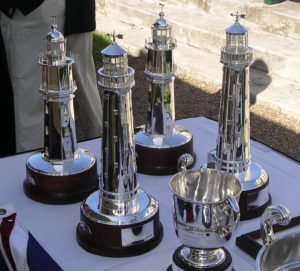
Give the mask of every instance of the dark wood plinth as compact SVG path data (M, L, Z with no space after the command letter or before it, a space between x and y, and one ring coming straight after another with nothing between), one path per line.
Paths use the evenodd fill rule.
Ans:
M267 201L262 204L258 206L253 206L249 207L249 203L248 200L250 199L254 200L259 197L259 193L269 185L269 178L266 183L260 187L257 188L249 191L242 191L239 203L240 211L240 220L247 220L259 217L262 215L266 207L272 203L272 199L270 195L270 193L267 200Z
M27 176L23 184L24 191L27 196L32 199L43 203L52 204L69 204L73 203L80 202L92 192L96 190L98 187L99 182L97 172L97 164L96 161L92 167L80 173L66 176L56 176L44 175L44 174L35 172L26 165Z
M136 143L136 150L137 158L136 156L137 168L138 172L143 174L154 175L170 175L174 174L178 172L178 160L181 155L188 153L192 155L194 159L193 164L188 168L190 168L195 164L196 160L196 156L193 150L193 137L190 141L182 145L176 147L166 148L152 148L143 146Z
M91 253L104 256L115 257L126 257L138 255L145 253L157 246L160 242L163 236L163 228L159 220L159 211L153 217L140 223L130 225L122 226L109 225L96 222L87 218L81 213L81 223L78 224L77 229L77 241L82 248ZM131 228L136 228L145 224L151 221L153 219L154 227L154 237L148 241L142 242L138 242L135 244L128 246L122 246L121 231L122 229ZM84 227L82 226L82 222L84 222Z
M221 271L225 270L230 266L232 262L232 258L229 252L226 248L223 247L222 249L223 249L226 255L226 257L225 261L221 264L215 267L209 268L199 268L193 267L183 262L178 255L183 247L184 246L181 246L177 248L173 255L172 260L173 258L173 263L181 269L187 271ZM167 269L167 271L172 271L173 269L171 264Z

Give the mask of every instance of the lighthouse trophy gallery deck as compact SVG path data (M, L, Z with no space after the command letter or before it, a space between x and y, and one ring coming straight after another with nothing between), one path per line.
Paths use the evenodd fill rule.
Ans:
M208 164L214 165L218 169L226 171L233 174L239 178L242 184L242 192L239 204L240 206L241 220L250 219L261 215L266 207L271 203L271 199L268 188L269 182L269 177L265 170L257 163L251 160L250 149L250 124L249 101L250 97L249 88L249 65L252 60L253 54L253 49L248 46L248 30L238 22L240 17L244 18L245 15L236 13L231 15L236 17L235 23L226 29L226 44L221 50L221 63L223 63L223 79L219 117L219 126L216 150L209 154Z
M138 132L135 137L137 157L137 164L138 172L153 175L167 175L176 173L178 171L177 167L178 159L182 154L187 153L192 155L195 163L195 154L193 150L193 135L185 128L174 124L175 116L175 106L174 83L175 76L173 58L173 51L176 46L176 41L172 36L172 29L170 24L164 17L164 12L161 11L158 18L152 26L152 39L146 42L145 48L149 51L145 71L146 79L149 85L148 94L148 110L145 128Z
M128 66L128 60L127 51L114 42L117 35L113 34L113 43L101 51L103 58L103 67L99 69L99 84L104 92L103 127L103 132L101 152L101 173L99 190L91 194L82 204L80 209L81 220L77 227L77 240L80 246L89 252L101 255L116 257L130 256L144 253L158 245L162 238L163 233L162 226L159 220L159 206L157 201L151 196L139 188L136 172L135 146L133 138L134 133L133 124L131 89L134 85L134 69Z
M53 204L62 204L78 202L82 200L89 194L97 188L98 182L96 159L92 153L85 149L77 147L73 103L74 94L76 87L72 74L72 65L74 61L71 57L66 57L66 42L63 36L57 29L57 25L54 22L51 26L52 30L47 34L44 46L44 51L40 56L39 63L42 67L42 82L40 87L40 91L44 100L44 150L41 152L36 152L31 155L27 161L26 166L27 175L24 184L24 190L27 196L37 201Z

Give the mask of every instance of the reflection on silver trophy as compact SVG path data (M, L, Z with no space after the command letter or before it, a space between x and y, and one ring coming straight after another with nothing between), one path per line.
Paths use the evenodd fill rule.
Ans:
M272 224L274 217L278 224L284 226L290 223L291 219L291 214L289 210L285 207L281 205L277 204L267 207L261 218L261 223L260 227L262 240L264 245L259 252L256 259L256 270L261 271L266 271L273 270L280 271L295 270L300 270L300 253L299 249L300 239L300 231L298 231L286 234L278 238L275 237Z
M74 59L66 56L66 41L61 33L57 29L55 22L51 26L52 30L47 34L44 46L44 51L40 56L39 63L42 67L42 82L40 87L40 91L44 100L44 151L32 154L27 161L26 166L27 175L24 185L24 192L31 198L35 200L47 203L59 204L77 202L83 200L89 193L97 188L98 180L96 162L96 158L92 153L85 149L77 147L73 102L74 93L77 88L73 79L72 70L72 66Z
M99 69L99 84L104 92L103 131L101 154L101 172L100 189L89 196L83 203L81 207L81 220L77 228L77 239L79 244L88 251L97 254L117 257L130 256L144 253L157 245L162 239L163 231L159 219L159 205L155 199L139 188L136 173L135 148L133 137L134 133L133 124L131 89L134 85L134 69L128 66L128 52L115 42L116 35L113 33L113 43L101 51L103 58L103 67ZM121 34L116 36L121 38Z
M184 170L172 177L170 183L170 187L173 193L173 214L175 229L178 239L184 244L178 248L173 255L173 259L172 270L215 270L231 270L232 259L229 252L223 246L229 240L239 221L240 216L238 202L242 189L240 182L235 176L224 171L212 169L189 170L185 170L185 166L189 158L184 155L180 157L184 165L180 167Z
M226 44L221 50L221 63L223 63L223 80L219 116L219 126L216 150L209 153L208 158L208 166L235 174L242 182L243 189L240 202L241 216L241 220L250 219L261 215L266 206L270 204L271 200L268 187L269 181L269 177L265 170L257 163L251 161L250 148L250 124L249 101L250 97L249 88L248 67L253 57L253 49L248 46L248 30L238 22L240 17L244 18L245 15L236 13L231 15L236 17L235 23L226 29Z
M181 154L188 153L193 155L195 161L195 155L193 151L193 138L191 133L185 128L174 124L175 116L175 105L174 82L175 76L173 58L173 51L176 47L176 41L172 36L172 28L168 21L164 18L164 13L162 10L152 26L152 39L146 40L146 47L148 53L145 71L146 79L149 85L148 98L148 110L145 128L138 132L135 137L137 157L137 162L138 172L154 175L165 175L177 173L177 161Z

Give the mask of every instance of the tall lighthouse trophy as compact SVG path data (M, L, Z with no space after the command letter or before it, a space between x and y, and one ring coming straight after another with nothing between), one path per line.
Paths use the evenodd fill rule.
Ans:
M217 168L231 173L237 176L240 180L242 184L242 192L240 200L240 204L241 220L250 219L261 215L266 207L271 203L271 199L268 188L269 182L269 177L265 170L257 163L251 161L250 150L250 124L249 101L249 81L248 76L249 70L248 65L252 61L253 53L253 49L248 46L248 30L239 23L239 17L244 18L245 15L236 13L231 15L236 17L235 23L226 29L226 45L221 50L221 61L224 65L223 70L223 81L219 117L219 127L216 150L217 151L209 153L208 164L213 164Z
M195 160L195 155L193 149L193 138L191 133L185 128L174 124L175 114L174 80L175 78L173 58L173 51L176 46L176 40L172 37L171 26L168 21L164 18L164 12L161 11L158 18L152 26L152 39L146 42L145 48L149 51L145 71L146 79L149 83L148 100L148 113L145 128L138 132L135 137L137 157L137 164L138 172L153 175L167 175L177 172L177 162L180 156L185 153L191 154Z
M81 220L77 227L77 240L80 246L92 253L108 256L119 257L142 254L156 246L161 240L163 233L161 224L159 220L159 205L155 199L139 188L136 173L135 148L133 137L133 117L132 112L131 89L134 85L134 69L128 66L127 51L118 45L115 41L116 35L112 34L114 42L102 51L104 66L98 72L100 77L99 84L104 91L103 132L101 154L101 172L100 189L89 196L82 204L80 209Z
M51 26L52 30L47 34L44 46L44 52L40 56L39 63L42 67L42 83L40 88L44 101L44 150L41 152L36 152L31 155L27 161L26 166L27 175L24 184L24 190L27 196L37 201L53 204L63 204L77 202L81 201L89 194L97 188L98 182L96 159L92 153L85 149L77 147L73 103L73 99L76 86L72 76L72 70L73 58L66 56L66 42L62 34L57 29L55 22Z

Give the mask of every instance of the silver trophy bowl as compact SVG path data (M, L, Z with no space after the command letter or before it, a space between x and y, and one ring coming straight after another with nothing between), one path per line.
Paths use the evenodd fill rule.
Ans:
M238 202L242 189L240 181L234 176L226 172L213 169L201 169L199 170L186 170L173 176L169 184L170 188L173 193L173 216L175 229L178 239L182 242L183 246L176 250L177 255L173 255L173 259L177 257L184 265L199 269L206 268L213 268L225 263L227 257L231 258L227 250L221 247L228 242L238 223L240 218ZM187 268L180 267L184 270L189 270Z
M288 209L281 205L273 205L268 207L267 207L261 219L261 232L262 240L264 245L259 252L256 261L256 270L261 271L277 270L276 271L300 270L300 231L295 232L283 235L283 236L277 239L273 233L272 222L274 217L279 225L287 225L291 220L291 215Z

